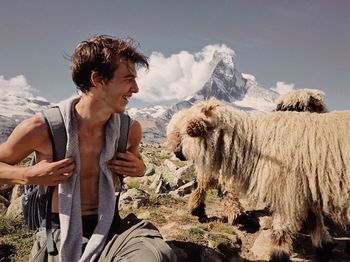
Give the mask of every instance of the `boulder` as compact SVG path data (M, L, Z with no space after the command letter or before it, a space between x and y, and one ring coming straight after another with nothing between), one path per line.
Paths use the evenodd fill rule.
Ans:
M130 208L138 208L145 205L149 202L149 194L146 192L142 190L134 188L132 188L122 193L119 200L119 206L121 209Z
M270 249L270 239L272 232L272 230L262 230L256 239L251 249L251 251L259 258L257 259L267 260L269 259Z
M23 196L21 196L12 201L11 203L7 209L6 213L6 217L7 216L15 218L19 218L23 217L22 202L22 200Z

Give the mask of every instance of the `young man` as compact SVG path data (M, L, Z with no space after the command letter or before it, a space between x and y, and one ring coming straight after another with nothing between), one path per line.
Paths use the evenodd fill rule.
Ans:
M79 44L71 58L72 78L82 95L62 102L59 106L62 113L68 136L66 158L52 163L52 149L47 127L41 116L36 115L17 126L6 142L0 145L0 183L23 184L56 185L52 203L53 221L56 227L54 237L58 252L57 256L47 256L45 249L45 230L38 231L30 257L30 261L94 261L98 259L102 261L174 261L176 258L169 246L163 241L157 229L149 223L130 216L123 220L114 217L115 200L114 191L119 182L117 174L136 177L144 175L145 167L138 149L142 135L140 123L134 120L130 124L127 152L115 154L115 144L119 137L120 118L118 113L123 113L132 95L138 92L136 65L148 66L147 59L137 49L131 40L123 40L105 36L96 36ZM29 167L12 166L34 151L36 153L37 163ZM119 160L113 160L116 155Z

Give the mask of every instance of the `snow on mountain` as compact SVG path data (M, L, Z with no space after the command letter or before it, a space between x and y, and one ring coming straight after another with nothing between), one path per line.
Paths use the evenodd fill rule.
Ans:
M134 118L139 117L146 117L151 116L152 118L156 118L162 116L166 110L167 108L167 107L156 105L157 106L146 107L141 109L133 108L128 109L127 112L130 116Z
M4 142L11 133L14 128L22 121L27 118L52 104L45 99L40 97L23 97L19 95L11 94L7 94L0 98L0 143Z
M265 111L265 107L274 106L274 100L277 98L278 94L270 89L264 88L257 83L253 75L243 74L238 71L236 67L234 57L227 54L219 53L214 53L213 61L217 61L212 74L201 90L196 93L193 97L188 99L190 101L194 103L199 100L207 100L213 98L220 100L224 102L238 106L249 107L259 110Z
M170 119L173 114L183 108L189 107L200 101L212 99L217 99L223 102L227 105L232 106L245 111L271 111L274 107L274 100L278 97L278 93L270 89L265 88L258 84L253 75L245 74L241 74L236 68L235 59L231 54L215 52L211 63L213 66L213 71L207 82L204 84L203 88L193 95L180 102L170 107L164 114L163 118Z
M44 98L40 97L35 97L32 93L36 91L30 87L26 82L24 76L19 76L6 80L0 75L0 90L2 94L0 98L0 143L5 141L15 127L17 125L26 118L47 107L52 104Z
M46 98L34 96L34 93L38 91L33 88L27 83L26 78L22 75L20 75L7 79L0 75L0 91L2 95L0 98L0 115L7 117L27 117L44 108L52 104L45 99Z
M133 108L129 110L130 114L140 121L143 124L146 120L146 127L152 121L151 130L144 127L144 131L147 135L143 138L149 142L154 142L164 141L165 136L166 126L173 114L182 109L187 108L200 101L212 99L217 99L221 101L225 104L244 111L260 111L267 112L272 110L275 106L274 101L279 95L277 92L259 85L253 75L240 73L236 67L234 54L222 52L214 52L212 59L209 63L212 69L207 81L201 89L194 94L177 103L167 107L161 106L150 107L138 109ZM152 132L157 134L157 138L152 137Z
M43 109L49 106L51 103L44 98L40 97L27 96L25 97L18 95L9 93L4 96L0 98L0 115L8 117L14 117L19 116L26 117L30 116Z
M241 74L246 83L245 84L246 92L242 100L233 101L233 105L240 107L248 107L253 108L258 111L268 112L275 108L275 100L279 95L278 93L270 89L260 86L256 81L254 76L249 74Z

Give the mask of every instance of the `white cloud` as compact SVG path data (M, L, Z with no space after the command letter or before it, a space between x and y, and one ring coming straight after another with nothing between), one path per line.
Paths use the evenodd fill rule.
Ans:
M155 101L179 99L192 95L202 87L209 78L213 69L213 65L209 64L212 60L214 52L216 51L228 54L234 56L235 52L224 44L220 45L209 45L203 48L200 52L193 54L186 51L182 51L176 54L166 57L160 52L153 52L150 57L150 67L148 71L142 69L139 71L138 84L140 89L139 93L134 96L140 100L155 102Z
M23 97L27 97L32 98L34 92L37 92L37 90L33 88L28 84L26 79L25 76L21 75L16 76L11 78L8 80L5 79L4 76L0 75L0 93L4 96L12 94L15 95Z
M282 81L279 81L276 83L276 87L270 88L273 90L282 95L294 90L296 89L294 88L295 84L286 84L286 83Z

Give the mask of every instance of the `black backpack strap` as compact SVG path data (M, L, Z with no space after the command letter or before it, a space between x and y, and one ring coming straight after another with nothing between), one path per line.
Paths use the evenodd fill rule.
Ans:
M66 154L67 134L62 115L58 106L49 108L41 112L44 119L48 128L49 134L51 140L53 156L53 161L58 161L64 159ZM52 198L55 186L48 186L46 194L46 217L45 222L46 226L47 248L48 253L51 255L57 254L57 250L55 250L53 239L53 234L51 216L52 202Z
M120 135L116 149L117 152L126 152L128 139L130 124L131 119L129 118L131 117L126 114L120 114Z
M116 145L116 152L126 152L128 139L130 125L131 117L126 114L120 114L120 136L118 141L118 145ZM118 175L120 182L120 191L116 198L116 202L115 207L117 217L119 217L118 205L120 196L122 191L123 183L124 176L119 174Z
M131 117L126 114L120 114L120 135L116 149L117 152L122 152L122 153L126 152L130 125ZM122 186L124 176L120 175L118 175Z

